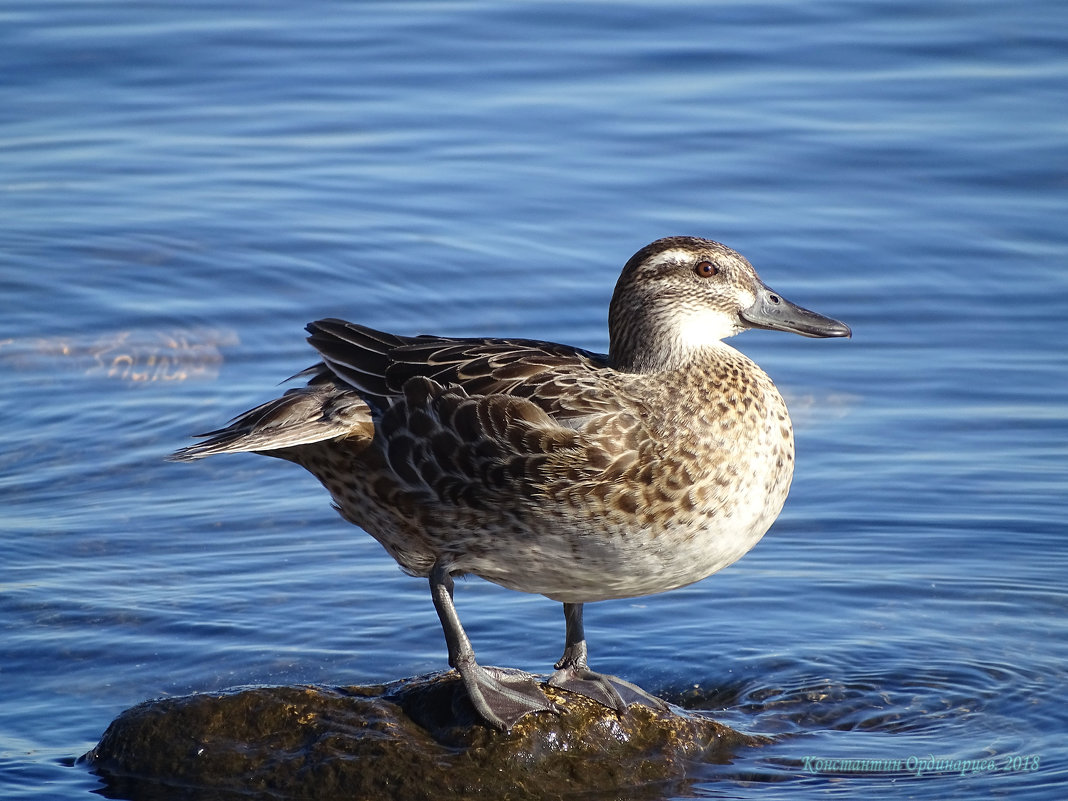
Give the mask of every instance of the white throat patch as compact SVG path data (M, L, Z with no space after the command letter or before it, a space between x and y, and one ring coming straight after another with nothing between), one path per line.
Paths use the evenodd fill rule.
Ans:
M687 350L712 345L721 340L739 333L747 327L735 316L715 308L703 307L684 311L679 327L679 335L682 346ZM747 290L740 290L738 294L739 308L744 308L755 303L755 296Z
M687 350L702 348L715 344L719 341L738 333L740 329L736 322L725 313L718 310L707 308L703 308L685 314L679 325L679 337L681 345Z

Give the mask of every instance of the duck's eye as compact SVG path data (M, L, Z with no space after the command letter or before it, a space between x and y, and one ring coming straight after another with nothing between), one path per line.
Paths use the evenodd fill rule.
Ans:
M697 276L703 278L709 278L715 276L719 273L718 267L709 261L701 261L695 266L694 271Z

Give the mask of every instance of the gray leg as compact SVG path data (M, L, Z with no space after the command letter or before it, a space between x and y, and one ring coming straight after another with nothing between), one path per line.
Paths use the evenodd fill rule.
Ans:
M637 703L657 710L668 710L666 703L647 693L636 685L614 676L597 673L589 669L587 662L587 647L583 626L583 603L564 603L566 627L565 649L561 658L555 665L556 670L548 680L549 684L587 697L623 714L631 703Z
M434 604L444 632L449 654L449 664L459 672L471 701L477 713L491 727L507 731L526 714L543 711L557 711L530 675L525 672L492 667L483 667L477 664L472 646L461 624L453 603L453 580L445 563L437 562L432 570L429 579Z

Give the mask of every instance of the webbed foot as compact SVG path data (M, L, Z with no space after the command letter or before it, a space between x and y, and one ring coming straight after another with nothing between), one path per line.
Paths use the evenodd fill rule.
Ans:
M522 671L497 667L484 667L472 661L457 666L471 702L477 714L491 727L507 732L522 718L528 714L539 712L556 712L560 711L548 698L531 675Z
M583 603L564 603L566 626L566 641L563 656L555 665L556 670L547 681L549 685L582 695L623 714L631 704L639 704L660 711L665 711L669 709L666 703L631 683L616 676L598 673L589 669L587 662L587 649L583 626Z
M615 676L598 673L583 666L566 666L557 669L548 680L549 685L582 695L616 711L622 715L631 704L638 704L660 711L667 711L668 707L666 703L632 683Z

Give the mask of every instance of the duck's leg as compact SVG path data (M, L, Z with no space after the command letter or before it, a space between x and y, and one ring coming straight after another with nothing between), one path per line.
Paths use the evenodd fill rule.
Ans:
M480 666L476 661L474 651L457 615L453 601L453 580L445 563L440 561L434 565L429 577L433 600L444 632L449 654L449 664L459 672L470 699L478 715L491 727L507 732L521 717L533 712L558 711L530 675L522 671Z
M549 684L587 697L623 714L630 704L637 703L657 710L668 710L666 703L644 691L639 687L618 677L595 672L589 669L587 662L587 647L583 626L583 603L564 603L566 630L565 650L561 658L555 665L556 670L548 680Z

